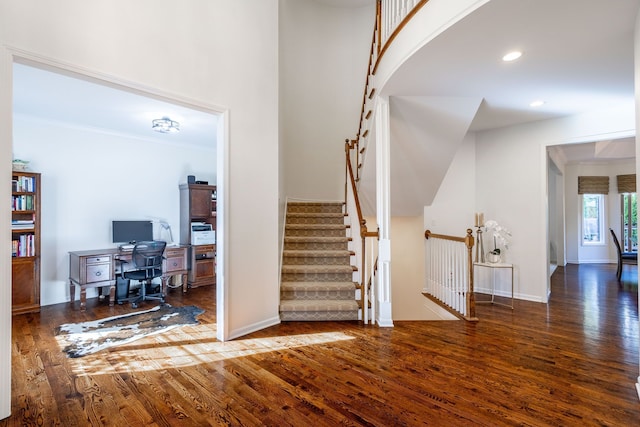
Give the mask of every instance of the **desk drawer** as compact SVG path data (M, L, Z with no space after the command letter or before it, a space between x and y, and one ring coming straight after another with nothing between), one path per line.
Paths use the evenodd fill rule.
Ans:
M110 257L106 256L97 256L95 257L87 257L86 259L86 263L87 265L103 263L110 263Z
M92 283L110 280L110 269L111 265L110 263L94 264L89 264L88 262L86 269L86 279L85 283Z
M168 257L165 261L165 273L169 273L169 272L186 270L186 261L184 256L176 256L174 257Z

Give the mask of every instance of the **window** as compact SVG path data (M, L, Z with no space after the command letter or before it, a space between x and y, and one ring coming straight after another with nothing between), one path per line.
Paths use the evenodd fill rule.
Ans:
M621 243L623 252L630 252L638 250L637 219L637 215L636 192L631 193L624 193L620 194L621 198L622 230L620 234L622 238Z
M583 245L599 245L604 244L604 194L582 194L583 201L582 218L582 241Z

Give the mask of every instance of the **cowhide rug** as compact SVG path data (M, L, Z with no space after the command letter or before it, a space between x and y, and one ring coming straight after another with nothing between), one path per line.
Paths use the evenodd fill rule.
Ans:
M67 353L68 357L75 358L85 356L104 349L131 342L146 336L166 331L181 326L198 324L196 317L205 311L195 306L173 307L168 304L162 304L149 310L136 312L120 316L115 316L88 322L64 324L55 329L56 334L66 345L63 351Z

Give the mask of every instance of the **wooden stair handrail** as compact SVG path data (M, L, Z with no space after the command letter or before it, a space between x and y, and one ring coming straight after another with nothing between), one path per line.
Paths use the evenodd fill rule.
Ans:
M366 220L363 216L356 183L356 179L354 176L351 158L351 150L357 147L354 142L347 139L345 142L345 162L346 166L345 195L345 207L349 208L349 187L353 196L353 202L355 206L355 218L360 226L359 229L360 239L361 268L359 288L360 288L360 299L359 304L363 311L362 316L363 322L365 318L365 314L364 310L367 310L367 306L365 303L365 296L366 276L367 272L366 267L366 238L379 238L379 234L378 230L374 231L367 230Z
M359 223L366 229L366 221L363 217L360 205L357 188L355 180L351 163L350 153L351 149L351 145L348 140L346 140L345 147L346 160L347 176L347 186L350 183L352 191L354 195L354 199L357 211L357 215Z
M396 37L402 30L406 25L415 15L429 0L420 0L407 14L396 27L389 37L384 41L384 45L382 47L381 31L379 31L380 35L379 38L377 59L373 69L373 75L375 73L382 57ZM381 23L382 15L382 8L380 5L380 16L376 21ZM378 4L381 5L381 0L378 0Z
M382 35L383 1L377 0L375 22L371 41L371 45L360 114L356 137L352 140L347 139L345 143L346 176L345 183L345 207L348 207L348 189L350 184L357 213L357 220L360 225L360 236L362 240L362 249L361 298L364 299L366 246L365 244L366 238L379 238L379 231L367 231L366 221L363 217L358 194L357 184L360 180L363 163L360 157L364 154L366 148L364 144L360 147L360 139L368 137L369 129L363 130L365 121L370 119L373 113L373 108L367 108L367 102L372 100L375 104L376 88L370 86L372 78L375 74L381 59L389 46L406 24L428 0L419 0L403 18L383 44ZM355 149L356 174L354 175L350 152ZM361 300L361 308L365 309L364 300ZM377 259L375 267L377 270Z

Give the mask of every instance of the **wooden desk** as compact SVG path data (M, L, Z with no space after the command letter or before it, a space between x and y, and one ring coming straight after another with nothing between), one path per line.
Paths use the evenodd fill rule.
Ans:
M109 305L113 307L115 300L116 278L120 271L120 261L131 261L132 251L121 252L118 248L101 249L69 252L70 260L69 280L70 290L70 300L72 304L75 300L75 289L76 285L80 287L80 307L83 312L86 308L86 289L109 287ZM164 252L163 273L161 280L161 293L164 294L170 277L178 275L182 276L183 292L187 291L188 258L188 245L166 247Z

